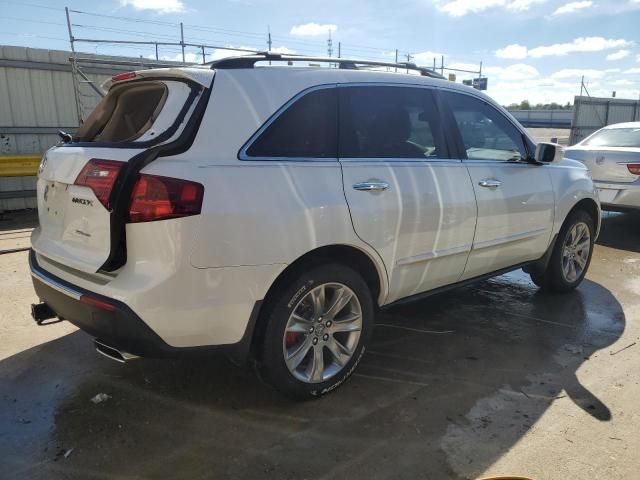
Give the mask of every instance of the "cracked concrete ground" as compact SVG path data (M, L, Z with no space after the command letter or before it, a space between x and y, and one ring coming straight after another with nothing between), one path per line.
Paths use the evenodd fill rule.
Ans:
M640 416L638 412L640 348L640 216L605 214L603 228L586 281L572 294L557 296L541 294L521 271L379 313L373 342L353 378L337 391L315 402L292 403L261 383L249 370L236 367L221 357L178 361L144 359L122 366L95 354L90 337L65 322L38 328L29 317L29 305L36 301L28 272L26 251L0 256L0 479L140 478L256 478L471 479L492 474L513 474L539 479L635 479L640 468ZM13 214L0 221L0 250L23 243L34 216ZM90 399L103 392L110 397L96 405Z

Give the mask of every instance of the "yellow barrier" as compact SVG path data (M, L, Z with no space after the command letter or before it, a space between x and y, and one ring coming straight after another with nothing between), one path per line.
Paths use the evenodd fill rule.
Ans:
M8 156L0 156L0 177L32 176L37 175L37 172L42 155L10 155Z

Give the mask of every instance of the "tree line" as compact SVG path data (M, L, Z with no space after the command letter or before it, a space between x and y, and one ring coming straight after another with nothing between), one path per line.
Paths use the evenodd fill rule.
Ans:
M505 107L510 110L569 110L573 108L573 106L569 101L564 105L554 102L549 103L545 104L540 103L533 105L527 100L523 100L522 102L518 103L513 103Z

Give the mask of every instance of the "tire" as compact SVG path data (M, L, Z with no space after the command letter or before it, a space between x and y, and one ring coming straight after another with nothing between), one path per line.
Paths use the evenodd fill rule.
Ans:
M374 319L374 306L370 289L360 274L345 266L338 264L329 264L315 267L294 277L268 299L271 306L266 313L266 325L259 368L262 377L284 394L295 399L310 399L319 397L334 390L344 383L356 368L362 357L372 332ZM341 304L335 305L335 299L341 299Z
M559 233L548 264L545 270L541 272L534 272L530 274L532 281L544 291L559 293L564 293L574 290L582 281L589 267L593 252L595 232L594 222L591 216L583 210L577 210L568 216Z

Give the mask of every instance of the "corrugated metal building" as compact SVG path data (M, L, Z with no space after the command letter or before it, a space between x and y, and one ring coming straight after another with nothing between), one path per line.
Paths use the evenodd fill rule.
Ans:
M640 121L640 101L634 100L614 98L603 98L580 96L576 96L574 102L574 114L571 128L570 145L574 145L601 128L608 125L625 122Z
M69 59L72 52L9 46L0 46L0 211L35 207L35 177L21 175L28 165L36 164L43 152L58 142L57 130L61 129L73 133L78 127L80 117L85 118L93 109L100 99L89 83L76 75L76 86L72 72L72 66ZM113 74L134 69L130 66L83 64L81 71L94 85L99 86ZM137 62L141 59L125 57L101 56L82 53L80 57L113 61ZM74 88L78 90L76 96Z

